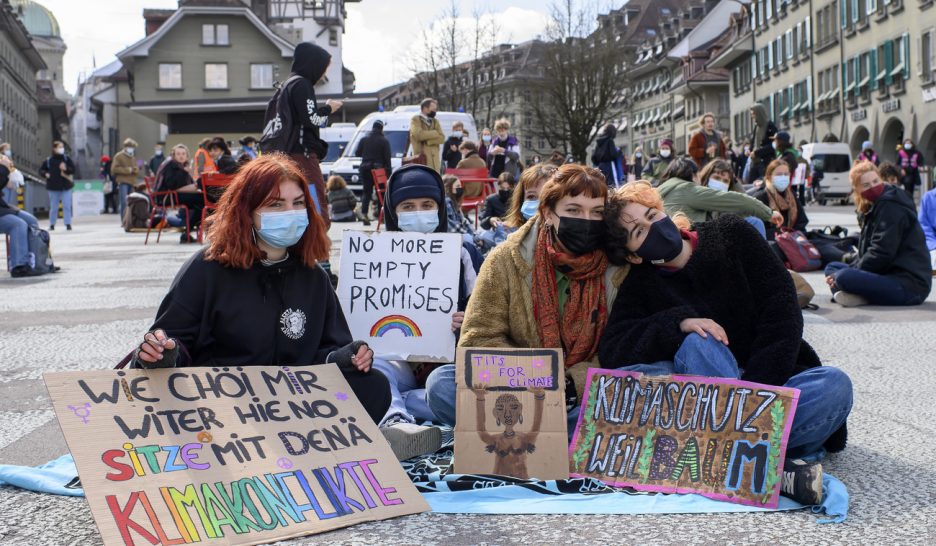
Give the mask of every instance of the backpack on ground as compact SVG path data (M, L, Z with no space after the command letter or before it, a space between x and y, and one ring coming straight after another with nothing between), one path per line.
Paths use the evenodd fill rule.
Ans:
M807 234L807 239L820 251L823 267L831 262L843 262L845 254L852 252L856 252L859 244L859 237L855 235L848 236L848 230L839 226L832 227L828 226L820 230L810 230Z
M775 234L775 241L785 257L787 268L797 272L813 271L822 268L822 257L818 250L806 237L802 232L794 230L785 229Z
M289 94L289 86L302 77L294 74L281 84L269 101L265 112L263 133L258 141L258 148L262 153L281 152L287 153L295 147L298 142L298 135L294 128L295 124L292 115Z
M50 273L55 271L55 267L53 261L50 248L50 233L38 227L29 226L27 234L29 253L29 265L40 273Z
M148 196L137 192L127 195L127 204L122 221L122 225L127 233L135 229L146 229L150 211L150 204Z
M795 286L798 304L801 309L809 309L813 310L818 307L811 302L815 295L815 292L811 285L798 273L789 269L788 272L791 276Z

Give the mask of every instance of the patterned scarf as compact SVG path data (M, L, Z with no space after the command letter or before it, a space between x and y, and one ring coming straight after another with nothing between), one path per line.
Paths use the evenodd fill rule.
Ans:
M770 208L781 212L788 211L787 218L787 227L792 229L796 222L798 215L798 208L792 191L788 187L785 191L782 196L773 188L767 186L767 192Z
M589 360L597 351L599 339L607 322L606 293L603 277L608 265L607 256L599 250L578 257L557 250L553 244L552 227L544 226L539 232L535 250L532 290L534 314L542 346L548 348L563 348L565 352L564 366L570 367L579 362ZM557 269L569 279L569 295L560 318L556 273Z

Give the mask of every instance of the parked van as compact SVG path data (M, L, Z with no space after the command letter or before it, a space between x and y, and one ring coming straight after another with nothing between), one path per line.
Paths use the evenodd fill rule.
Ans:
M383 134L390 142L392 169L401 167L403 157L412 154L409 143L409 129L412 118L420 112L419 106L399 106L391 112L375 112L366 116L345 148L343 154L331 166L330 173L342 176L353 191L360 192L362 187L359 175L360 157L356 155L358 146L363 138L369 134L375 120L381 120L384 124ZM467 139L478 141L478 132L472 115L467 113L438 111L436 118L440 122L443 133L449 135L453 122L461 121L468 134Z
M852 164L852 158L849 145L845 143L810 143L803 146L803 158L809 162L811 171L814 177L817 171L823 173L820 185L819 203L824 205L827 200L840 199L842 204L846 204L852 192L849 175Z
M329 143L328 152L325 158L321 159L320 166L322 173L325 178L329 176L333 163L342 155L348 143L356 132L357 126L353 123L338 122L324 128L320 129L320 138Z

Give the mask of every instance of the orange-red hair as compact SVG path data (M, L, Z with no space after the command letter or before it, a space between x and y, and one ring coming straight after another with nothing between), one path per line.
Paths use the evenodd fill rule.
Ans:
M218 262L227 267L248 269L266 255L255 242L253 212L279 196L279 184L284 181L292 181L300 187L304 195L309 225L299 242L288 250L309 268L329 258L330 242L321 216L316 212L309 188L298 166L285 155L275 153L262 155L244 165L224 192L213 215L206 220L209 243L205 254L206 260Z
M559 200L566 196L574 197L583 194L589 198L599 198L606 201L608 194L608 185L602 172L598 169L573 163L560 166L542 189L539 196L539 213L541 218L545 218L548 211L554 210Z
M853 192L853 198L856 208L859 212L866 213L869 211L873 203L863 198L861 194L862 193L861 178L867 173L872 172L876 174L880 177L880 170L870 161L863 160L855 163L852 167L849 173L849 177Z

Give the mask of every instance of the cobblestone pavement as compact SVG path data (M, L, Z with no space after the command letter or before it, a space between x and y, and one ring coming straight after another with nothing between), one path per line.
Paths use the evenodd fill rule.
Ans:
M846 310L831 302L820 273L806 274L816 289L819 310L806 313L806 336L827 364L847 370L854 382L855 404L849 424L849 448L826 460L825 468L846 482L851 498L850 518L842 525L819 525L809 512L711 515L586 516L493 516L428 514L361 525L316 537L295 540L288 544L336 543L351 544L423 544L594 543L849 543L932 544L936 539L936 469L932 465L936 388L933 365L936 346L936 297L912 309L863 308ZM41 380L42 372L111 367L132 348L146 330L174 274L197 246L178 244L177 235L169 234L160 244L143 246L143 234L124 234L118 227L116 216L76 220L74 232L54 231L53 248L61 273L34 279L13 279L0 274L0 463L37 465L67 452ZM101 543L84 499L33 494L0 486L0 544L30 545L97 544ZM854 229L854 214L844 206L810 210L811 225L841 224ZM337 241L344 225L335 224L331 236Z

